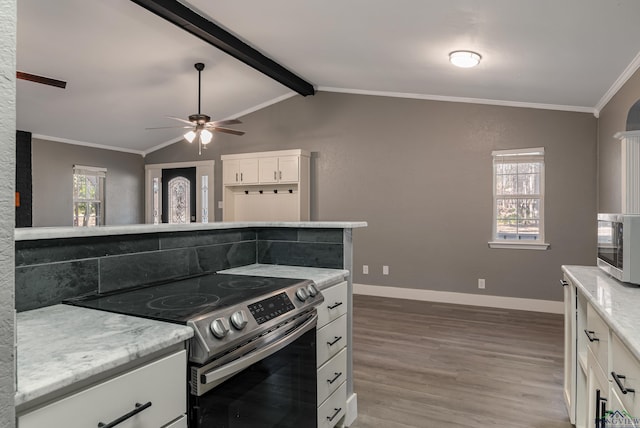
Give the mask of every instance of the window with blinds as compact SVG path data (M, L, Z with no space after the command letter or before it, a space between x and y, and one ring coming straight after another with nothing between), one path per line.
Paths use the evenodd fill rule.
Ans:
M504 150L492 152L494 173L493 200L494 221L493 226L493 243L524 244L522 245L544 243L544 148L532 148L528 149Z
M105 194L106 168L102 168L85 166L74 165L73 170L73 226L84 227L101 226L105 224Z

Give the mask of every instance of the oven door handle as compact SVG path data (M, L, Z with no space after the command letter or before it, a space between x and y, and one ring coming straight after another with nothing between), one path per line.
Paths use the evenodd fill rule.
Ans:
M310 319L306 321L290 333L278 340L266 346L246 355L241 358L202 374L202 382L204 385L215 382L216 380L229 377L241 371L255 363L271 355L284 348L302 336L302 335L316 327L318 317L315 313Z

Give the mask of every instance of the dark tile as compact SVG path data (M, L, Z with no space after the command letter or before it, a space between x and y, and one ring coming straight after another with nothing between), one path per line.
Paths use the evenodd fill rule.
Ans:
M343 244L343 229L298 229L298 241L303 242L315 242L336 243Z
M97 237L39 240L15 242L15 260L16 266L20 266L91 258L158 250L158 238L156 234L144 234L142 235L128 235Z
M256 241L256 232L252 230L237 229L239 230L216 230L196 231L188 233L181 232L177 233L162 234L160 238L160 248L163 249L192 247L199 246L248 241Z
M286 241L298 241L298 229L290 228L265 228L263 229L258 229L257 234L257 240Z
M98 263L97 259L60 263L46 264L16 268L15 273L15 303L17 311L24 311L57 304L65 299L96 291L98 287Z
M344 253L342 244L321 243L303 243L272 241L258 241L258 263L285 265L332 268L343 269L343 255Z
M256 248L256 243L252 241L234 243L210 246L205 246L196 248L200 268L205 272L215 272L224 269L257 263Z
M194 274L201 273L198 263L195 249L177 249L110 257L100 259L100 293L144 284L148 284L181 277Z

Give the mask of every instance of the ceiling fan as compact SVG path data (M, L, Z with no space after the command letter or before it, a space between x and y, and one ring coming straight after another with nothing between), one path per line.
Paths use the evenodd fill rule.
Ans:
M37 75L19 71L17 71L15 76L19 79L33 82L65 89L67 84L67 82L59 80Z
M211 121L211 117L201 113L201 73L205 66L203 63L196 63L194 66L198 72L198 113L190 115L187 120L176 117L169 116L167 117L188 124L185 126L159 127L145 129L158 129L179 128L190 129L183 137L191 144L197 137L199 146L199 154L201 154L202 148L211 142L213 136L212 131L225 133L240 136L245 134L244 132L224 127L227 126L243 123L236 119L223 120L219 121Z

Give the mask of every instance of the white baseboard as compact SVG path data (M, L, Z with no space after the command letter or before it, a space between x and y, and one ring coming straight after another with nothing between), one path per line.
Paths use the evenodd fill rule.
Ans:
M343 426L348 427L356 420L357 416L357 394L352 392L352 395L348 397L346 404L346 409L344 422Z
M564 313L564 303L560 301L554 301L498 296L464 293L430 290L405 288L359 284L353 284L353 293L357 294L384 297L404 299L457 304L498 308L530 311L561 314Z

